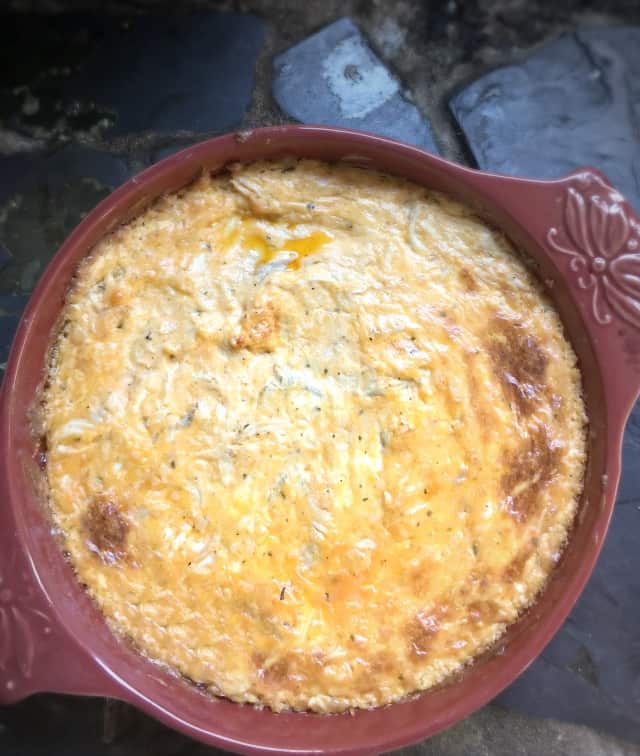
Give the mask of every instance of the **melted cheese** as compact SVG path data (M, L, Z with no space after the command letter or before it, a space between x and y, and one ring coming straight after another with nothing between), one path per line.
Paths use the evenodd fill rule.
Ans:
M585 462L584 412L576 363L553 308L505 238L458 204L423 188L362 169L306 161L236 166L222 176L204 176L186 190L165 198L99 244L80 269L64 310L64 323L54 348L45 405L51 507L79 577L116 630L132 639L146 655L233 700L324 712L382 705L438 683L486 649L536 597L558 558L575 511Z

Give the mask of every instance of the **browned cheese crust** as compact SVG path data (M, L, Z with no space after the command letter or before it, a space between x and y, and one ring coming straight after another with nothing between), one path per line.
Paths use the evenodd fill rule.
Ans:
M102 241L81 267L64 309L65 325L56 342L44 405L51 508L78 575L115 630L132 639L145 654L232 700L323 712L383 705L439 683L491 645L539 593L561 553L580 496L585 458L585 416L576 361L553 307L507 240L462 206L422 187L354 167L305 161L240 165L161 200L138 218Z

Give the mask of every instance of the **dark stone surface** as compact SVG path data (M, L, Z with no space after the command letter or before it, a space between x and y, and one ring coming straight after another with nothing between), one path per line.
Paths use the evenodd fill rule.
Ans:
M429 125L423 115L407 98L400 83L373 52L355 24L348 18L342 18L301 42L275 58L273 90L275 99L283 110L292 117L304 123L337 125L377 133L417 145L433 152L438 151Z
M23 153L4 155L0 154L0 205L4 205L11 197L16 187L23 179L34 167L43 154ZM5 247L4 251L0 251L0 269L9 253Z
M32 136L73 133L75 129L96 134L107 125L110 114L98 108L94 99L97 93L95 86L86 102L74 102L66 94L71 80L78 75L93 49L99 47L105 36L116 33L120 22L115 18L97 16L93 14L67 14L63 16L27 15L14 14L3 17L0 27L0 70L4 71L0 83L0 115L5 129L11 129ZM30 50L31 54L25 55L25 50Z
M19 321L20 315L27 301L28 297L19 295L0 295L0 380L4 370L4 366L8 357L9 349L14 333Z
M130 175L130 170L125 161L115 155L80 146L68 145L43 156L13 184L0 214L0 240L13 257L2 272L0 283L0 293L19 292L30 292L43 268L67 235L92 208ZM2 171L4 159L0 159L0 171Z
M9 251L4 245L0 243L0 270L7 264L12 257Z
M31 135L85 133L109 137L144 131L163 134L181 131L200 133L224 132L239 124L249 103L253 86L255 62L263 41L264 25L256 16L211 12L130 18L81 13L50 17L10 16L0 27L0 66L12 73L0 82L0 112L9 128ZM24 56L23 49L38 49L38 56Z
M255 61L263 40L263 23L255 16L234 14L196 13L187 15L164 16L134 20L108 37L94 53L79 77L70 84L69 93L80 101L93 93L100 107L116 113L112 134L121 134L144 131L151 128L154 132L171 133L181 130L200 133L223 132L233 128L239 124L249 103L253 86ZM96 82L100 82L99 90L96 94Z
M61 148L22 163L20 173L9 174L14 180L6 181L5 164L10 160L0 157L0 173L3 198L0 207L0 296L0 379L4 370L4 364L20 313L41 272L62 242L89 210L129 176L131 171L124 160L111 154L79 146L68 145Z
M640 28L582 28L542 47L521 63L492 71L463 90L452 100L451 107L464 132L473 154L481 168L507 173L543 178L557 177L590 163L603 170L636 207L640 209Z

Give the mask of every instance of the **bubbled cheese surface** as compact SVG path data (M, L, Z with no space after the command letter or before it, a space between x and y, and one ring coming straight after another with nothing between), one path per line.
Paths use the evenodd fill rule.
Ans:
M54 347L44 402L51 508L78 576L116 631L130 638L143 653L232 700L324 712L381 705L440 682L490 645L536 596L559 557L575 512L585 461L584 412L576 363L556 314L510 243L463 207L423 188L362 169L304 161L237 165L219 176L204 176L182 192L165 198L100 243L79 269Z

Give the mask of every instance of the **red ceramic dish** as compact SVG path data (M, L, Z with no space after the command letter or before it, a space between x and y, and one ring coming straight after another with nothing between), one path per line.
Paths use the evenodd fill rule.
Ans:
M435 734L489 701L529 665L557 631L585 585L601 548L613 508L620 469L620 449L624 424L640 388L640 221L619 193L596 171L588 168L556 181L536 181L481 173L451 163L410 146L363 133L324 127L284 126L219 137L180 152L128 181L91 212L69 237L43 275L25 311L14 341L0 397L0 703L11 703L39 691L108 696L128 701L170 726L204 742L241 753L294 753L367 754L390 750ZM50 335L77 263L102 236L137 213L160 194L183 186L203 168L218 170L231 161L249 161L288 155L350 161L402 176L467 202L503 230L536 261L580 361L590 425L589 456L584 493L568 546L543 595L507 632L497 649L472 665L459 679L406 702L350 715L279 714L208 697L125 646L114 636L77 581L51 535L38 492L40 477L29 427L29 410L41 378Z

